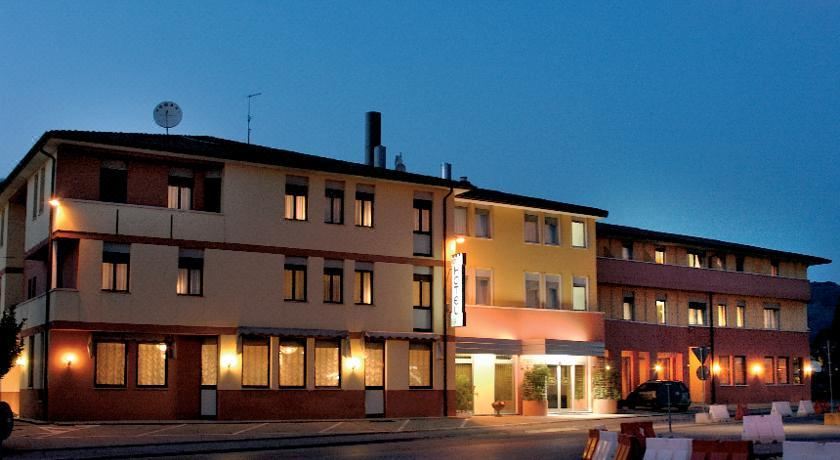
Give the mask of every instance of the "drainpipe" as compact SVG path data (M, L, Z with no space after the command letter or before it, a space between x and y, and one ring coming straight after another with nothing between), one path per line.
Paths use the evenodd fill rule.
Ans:
M450 179L450 190L444 197L442 201L443 219L442 217L443 229L443 242L442 247L444 266L444 279L443 300L442 304L443 308L442 323L443 329L443 355L444 353L443 384L444 395L443 402L443 416L448 417L448 345L447 322L446 299L447 284L446 286L447 274L446 258L447 244L447 200L453 194L454 190Z
M43 403L44 413L44 418L49 419L48 381L49 379L49 339L51 307L52 270L53 236L54 214L52 207L49 211L49 218L47 248L46 273L45 313L44 332L44 356L43 391L44 399ZM56 170L57 158L46 151L41 147L40 152L52 160L51 167L51 175L50 198L54 197L55 192Z
M715 343L715 338L714 319L716 311L713 305L713 293L709 291L708 295L709 303L710 319L709 324L710 346L709 358L710 362L709 366L710 368L710 381L711 391L710 395L711 404L716 404L716 381L717 379L714 371Z

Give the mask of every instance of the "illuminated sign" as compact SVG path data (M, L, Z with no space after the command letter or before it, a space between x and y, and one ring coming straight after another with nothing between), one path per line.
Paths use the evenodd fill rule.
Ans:
M451 300L450 327L462 327L466 325L465 310L465 276L466 254L462 253L457 253L452 256L451 263Z

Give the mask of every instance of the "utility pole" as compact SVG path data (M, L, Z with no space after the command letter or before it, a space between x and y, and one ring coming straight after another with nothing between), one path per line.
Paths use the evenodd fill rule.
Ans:
M250 144L251 131L252 131L250 126L252 118L251 111L251 98L259 96L263 93L259 92L258 93L254 93L247 95L248 103L247 127L247 143Z
M827 339L826 343L828 364L829 380L830 402L830 410L833 414L834 410L834 404L833 381L833 372L831 360L831 350L830 339Z

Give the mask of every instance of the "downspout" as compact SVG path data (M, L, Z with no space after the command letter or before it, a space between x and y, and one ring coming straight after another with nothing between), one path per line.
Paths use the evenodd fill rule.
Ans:
M709 353L710 387L711 385L710 396L711 404L716 404L716 381L717 379L714 371L715 347L714 332L715 334L714 323L715 315L716 311L713 305L713 292L708 293L710 315L709 322L710 349Z
M49 401L48 397L49 363L49 339L51 308L52 271L53 236L54 214L54 210L50 205L49 214L49 220L47 246L46 277L45 310L44 335L44 358L43 389L44 399L43 403L44 413L44 418L49 420ZM46 151L42 147L39 152L52 159L51 168L50 200L54 197L55 192L56 170L57 161L56 157Z
M447 418L448 414L448 345L447 322L446 300L447 282L446 284L447 274L446 258L447 244L447 200L453 194L454 190L450 179L450 190L444 197L442 201L443 219L442 217L443 231L442 249L444 265L444 277L443 300L442 304L443 308L442 322L443 330L443 351L444 357L443 380L443 388L444 392L443 399L443 416Z

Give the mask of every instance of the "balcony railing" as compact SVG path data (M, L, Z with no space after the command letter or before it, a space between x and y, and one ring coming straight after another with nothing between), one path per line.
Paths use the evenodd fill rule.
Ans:
M592 311L580 311L491 306L469 305L466 308L466 327L455 328L455 335L461 337L479 337L510 340L549 339L584 342L604 342L604 313Z

